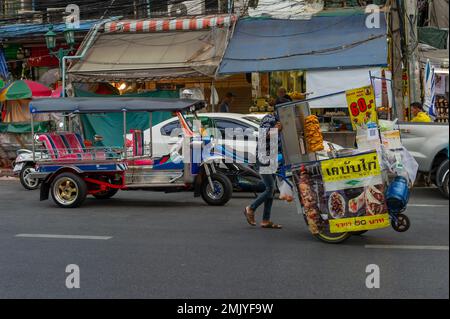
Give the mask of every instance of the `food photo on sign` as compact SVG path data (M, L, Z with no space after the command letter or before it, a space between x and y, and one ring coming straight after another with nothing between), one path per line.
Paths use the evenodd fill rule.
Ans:
M330 218L330 232L342 231L345 224L345 230L349 231L364 230L386 227L389 225L389 221L388 212L384 196L385 186L381 173L379 158L376 152L370 152L347 157L323 161L321 163L322 174L324 182L325 196L328 201L328 211ZM381 215L381 219L372 216Z

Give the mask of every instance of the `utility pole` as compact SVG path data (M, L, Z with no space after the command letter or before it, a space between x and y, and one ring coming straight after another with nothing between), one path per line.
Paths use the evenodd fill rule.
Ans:
M404 115L403 111L409 106L409 101L408 97L409 93L408 76L406 58L405 59L406 54L403 17L404 17L402 0L390 0L388 9L389 15L389 36L390 58L390 63L392 75L393 87L393 98L395 99L396 111L392 118L397 118L400 120L404 120Z
M418 13L417 0L405 0L405 20L404 18L405 26L405 30L407 49L408 66L409 70L410 99L413 103L413 101L420 101L421 96L420 81L420 68L418 56L418 30L417 25Z

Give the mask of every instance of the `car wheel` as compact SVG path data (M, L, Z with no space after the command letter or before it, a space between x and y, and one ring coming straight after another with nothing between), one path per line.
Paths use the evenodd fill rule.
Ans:
M444 179L443 183L439 188L441 192L447 199L450 198L449 195L449 174L450 176L449 172Z
M40 180L38 179L28 177L30 176L28 175L36 171L33 164L26 164L22 169L20 172L19 177L21 183L24 188L28 190L34 190L38 188L40 184Z
M223 206L231 199L233 186L230 181L226 176L222 174L215 173L211 175L212 182L214 186L213 190L207 178L203 180L201 188L201 194L204 201L208 204L214 206Z
M436 185L437 183L439 189L444 196L448 199L449 197L449 174L450 176L449 169L449 161L448 159L444 161L440 164L440 165L436 172Z
M65 208L73 208L78 207L82 204L86 197L87 193L87 186L84 180L79 176L72 173L62 173L55 178L51 186L51 194L54 201L58 206Z

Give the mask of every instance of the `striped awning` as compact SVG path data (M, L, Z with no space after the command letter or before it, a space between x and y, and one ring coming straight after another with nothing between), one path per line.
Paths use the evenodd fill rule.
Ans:
M128 20L112 22L105 24L104 30L106 33L111 32L147 32L170 31L188 31L203 30L218 27L228 27L238 18L234 15L217 15L213 16L209 16L198 18L180 18L176 19L172 18L151 19L145 20Z

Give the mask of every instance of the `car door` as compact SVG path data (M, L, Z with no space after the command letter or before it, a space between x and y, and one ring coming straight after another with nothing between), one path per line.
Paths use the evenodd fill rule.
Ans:
M443 139L448 141L448 127L444 128L440 123L419 123L403 122L399 124L401 136L403 146L409 151L419 164L419 171L430 172L434 158L437 152L443 148L441 141ZM445 138L440 138L442 134Z

